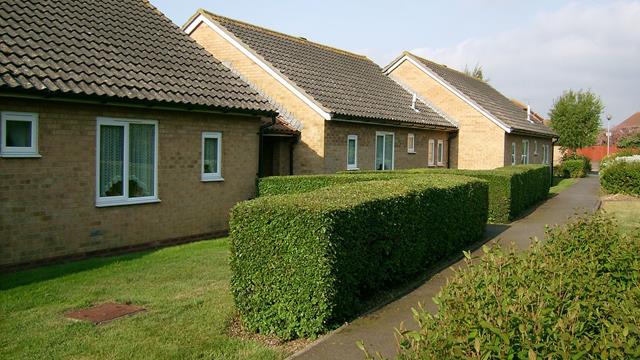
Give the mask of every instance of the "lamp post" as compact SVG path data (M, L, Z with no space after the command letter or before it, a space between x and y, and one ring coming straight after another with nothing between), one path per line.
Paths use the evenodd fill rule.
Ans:
M612 119L612 115L608 113L607 118L607 130L606 134L607 138L607 155L610 155L610 140L611 136L610 127L610 120Z

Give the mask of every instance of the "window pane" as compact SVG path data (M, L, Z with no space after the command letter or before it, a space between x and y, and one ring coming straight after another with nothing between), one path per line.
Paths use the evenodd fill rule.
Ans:
M100 155L99 164L100 168L99 193L101 197L116 196L120 196L124 195L123 186L124 136L124 127L120 126L100 126Z
M6 147L32 147L31 140L32 122L28 121L20 121L6 120Z
M204 147L204 165L203 172L206 174L215 174L219 173L218 168L218 138L205 138Z
M438 145L438 162L441 163L443 162L443 144L439 142Z
M356 143L355 139L348 139L348 155L347 153L348 161L348 165L355 165L356 161L356 153L355 155L356 149Z
M432 139L429 141L428 158L428 163L433 165L434 161L435 144Z
M384 170L391 170L392 168L393 156L393 145L394 139L393 135L386 135L384 136L385 140L384 161Z
M376 170L383 170L382 163L383 165L384 145L384 136L379 134L376 138L376 162L375 167L376 165Z
M129 129L129 197L142 197L154 195L154 176L155 168L154 164L155 154L155 126L147 124L130 124Z

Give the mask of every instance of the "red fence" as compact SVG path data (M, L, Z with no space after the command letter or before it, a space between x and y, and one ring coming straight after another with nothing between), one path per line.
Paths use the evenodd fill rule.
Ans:
M599 161L607 155L607 145L601 146L594 146L586 148L578 149L577 152L580 155L584 155L592 161ZM617 146L611 144L610 149L610 153L614 153L618 151Z

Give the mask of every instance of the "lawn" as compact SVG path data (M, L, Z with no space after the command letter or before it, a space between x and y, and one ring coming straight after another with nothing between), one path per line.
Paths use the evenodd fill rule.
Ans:
M575 178L567 178L553 177L553 181L552 186L549 191L550 196L556 195L561 192L565 190L572 185L576 183L577 179Z
M228 325L234 315L234 307L229 288L228 244L226 240L211 240L153 251L106 258L100 258L47 267L0 276L0 358L9 359L75 358L130 359L202 358L211 359L279 359L286 354L255 342L228 336ZM146 312L96 326L85 322L76 322L62 317L67 311L110 301L126 302L145 307Z
M603 201L602 208L609 213L614 215L618 221L621 229L626 232L632 234L640 234L640 199L631 199L627 200L617 200Z

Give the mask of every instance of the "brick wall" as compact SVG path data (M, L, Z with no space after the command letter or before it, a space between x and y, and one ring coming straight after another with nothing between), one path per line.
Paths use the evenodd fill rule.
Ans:
M505 151L504 162L505 166L511 165L511 149L512 143L516 143L516 164L522 164L523 144L523 140L529 140L529 164L541 164L543 160L543 144L550 145L550 150L549 157L551 157L551 151L553 151L551 144L551 139L545 138L510 134L506 134L505 141ZM537 153L536 150L536 143L537 145Z
M430 101L459 123L459 130L458 135L452 143L451 152L451 166L462 169L492 169L504 165L504 155L505 132L490 120L423 72L414 65L406 61L394 69L390 75L394 79L416 91L419 95Z
M294 174L312 174L325 172L323 159L324 149L324 119L308 105L249 58L205 24L201 24L191 33L191 37L223 63L238 73L250 83L292 114L295 118L303 124L300 142L294 149Z
M258 143L259 119L254 117L171 111L0 98L0 110L34 112L39 113L39 149L42 157L37 159L19 159L0 158L0 266L125 246L132 246L190 236L201 236L227 230L228 211L237 202L254 196L258 157ZM158 194L160 203L99 208L95 207L96 187L96 116L148 119L158 120ZM202 131L222 131L222 170L223 182L200 182Z
M440 167L447 167L447 149L448 133L441 131L434 131L413 129L333 121L328 121L325 128L326 138L325 148L326 152L326 168L329 173L347 170L347 135L358 135L357 165L360 170L375 170L375 140L377 131L394 132L394 143L395 169L419 168L428 166L428 139L434 139L437 148L437 140L443 140L444 146L444 164ZM415 137L415 153L408 153L407 148L408 133L413 133Z

